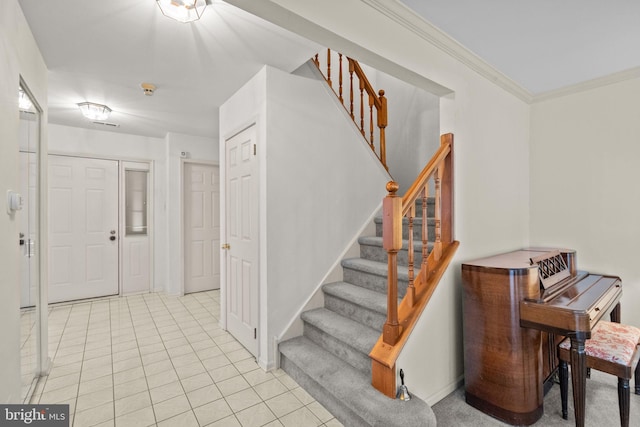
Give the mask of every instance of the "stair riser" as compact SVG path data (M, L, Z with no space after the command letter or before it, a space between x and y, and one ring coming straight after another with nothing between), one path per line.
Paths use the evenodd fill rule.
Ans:
M333 296L325 293L325 308L335 312L343 316L359 322L378 331L382 331L382 327L386 319L386 315L381 313L375 312L351 302Z
M388 259L388 254L382 247L378 246L360 244L360 258L366 259L378 262L387 263ZM400 250L397 255L397 259L398 265L404 266L408 266L408 250ZM422 258L422 251L418 251L414 250L414 266L419 266Z
M307 375L302 369L292 362L282 353L280 361L280 367L305 390L316 400L321 404L345 426L364 427L372 427L353 412L345 402L338 400L328 391Z
M303 334L312 341L349 364L362 372L367 376L371 376L371 361L368 355L357 350L340 340L312 325L305 322Z
M375 274L365 272L358 270L354 270L345 266L343 269L343 281L369 289L386 294L387 292L387 284L388 280L387 277L379 276ZM398 293L399 298L404 297L408 283L406 280L398 279Z

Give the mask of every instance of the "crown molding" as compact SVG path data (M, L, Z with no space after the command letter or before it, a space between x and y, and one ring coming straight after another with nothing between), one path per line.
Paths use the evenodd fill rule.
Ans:
M490 81L527 103L531 103L534 97L530 92L501 72L444 32L418 15L402 3L396 0L360 0L364 3L406 28L452 57L459 61Z
M630 69L618 72L601 77L589 80L550 91L538 94L533 97L532 103L535 103L574 94L601 87L637 78L640 78L640 67L635 67Z

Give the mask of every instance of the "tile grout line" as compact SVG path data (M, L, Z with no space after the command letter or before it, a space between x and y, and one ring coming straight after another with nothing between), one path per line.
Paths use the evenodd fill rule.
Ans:
M133 317L131 307L129 303L129 299L127 296L127 310L131 319L132 323L133 331L136 338L137 348L138 352L141 362L144 375L144 379L147 386L147 392L149 396L149 400L154 418L155 424L157 427L157 420L154 407L153 406L153 401L151 395L151 389L148 382L147 375L144 362L142 359L142 354L140 351L140 343L138 340L138 334L136 330L135 322L133 321ZM152 320L154 319L151 313L144 297L142 297L142 302L143 300L148 313ZM116 421L116 419L114 415L114 425ZM115 400L114 402L114 412L115 410ZM153 321L155 328L155 321Z

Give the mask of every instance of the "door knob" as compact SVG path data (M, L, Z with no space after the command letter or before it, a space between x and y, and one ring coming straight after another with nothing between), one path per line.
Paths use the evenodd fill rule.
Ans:
M116 240L116 236L112 236L114 235L110 236L109 238L111 241L115 241Z
M230 245L231 244L223 244L221 248L224 250L229 250L231 248Z

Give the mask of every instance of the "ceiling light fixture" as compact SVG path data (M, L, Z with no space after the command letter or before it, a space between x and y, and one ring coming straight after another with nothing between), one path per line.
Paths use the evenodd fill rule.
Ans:
M206 7L209 2L206 0L156 0L157 3L162 13L168 17L183 23L193 22L200 19Z
M83 116L91 120L98 120L102 121L106 120L109 116L112 110L108 106L100 104L88 102L83 102L76 105L81 109Z

